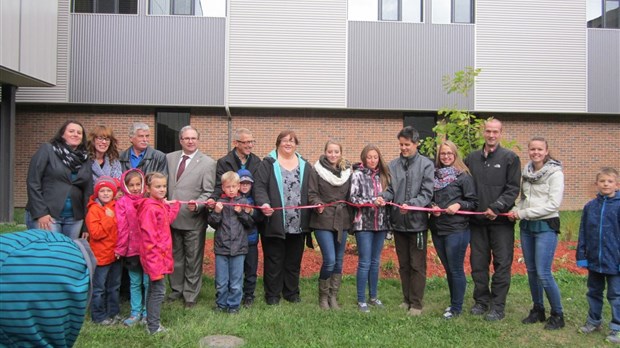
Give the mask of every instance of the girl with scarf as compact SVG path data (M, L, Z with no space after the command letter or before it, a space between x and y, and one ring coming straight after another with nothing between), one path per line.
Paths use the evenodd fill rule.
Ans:
M465 215L456 214L457 211L472 211L476 209L478 202L474 182L467 167L463 162L454 143L446 140L438 148L436 157L434 181L434 193L431 205L436 208L445 209L445 211L432 213L430 219L430 226L433 243L446 273L450 294L450 304L446 309L443 316L446 320L461 315L467 280L464 271L464 261L466 250L469 244L471 234L469 226L469 218Z
M27 187L28 199L25 216L26 222L29 229L42 229L62 233L72 239L78 239L81 231L85 231L84 219L88 200L93 191L93 182L91 164L88 159L84 127L77 121L66 121L51 141L41 145L30 161L27 178Z
M325 207L318 207L310 214L310 228L314 230L316 239L320 247L323 262L319 276L319 304L321 309L338 309L337 297L342 279L342 267L347 235L351 222L348 206L344 203L338 203ZM308 200L311 205L323 205L343 200L348 200L351 174L351 167L342 156L342 146L338 143L330 140L325 144L324 153L315 164L310 177L308 191Z
M90 157L93 161L92 165L93 181L94 182L101 176L108 176L120 180L122 173L122 168L119 160L118 141L115 137L112 129L106 126L100 125L97 126L89 133L88 138L87 147Z
M369 305L378 308L383 308L383 303L377 298L377 288L379 277L379 269L384 242L389 226L386 206L378 206L372 207L364 207L356 208L351 229L356 239L359 257L356 277L357 283L357 295L358 309L362 312L369 312ZM390 177L388 168L378 148L372 144L367 144L361 152L361 162L353 165L353 172L351 180L350 201L356 204L374 204L382 191L388 187ZM370 300L367 303L365 292L368 285Z
M551 311L544 328L548 330L560 329L565 326L560 291L551 271L554 256L558 241L560 227L559 210L563 196L564 180L561 163L550 156L547 141L541 137L533 137L528 144L528 152L530 160L523 170L520 201L511 212L509 217L512 221L520 219L521 244L527 270L533 306L528 316L521 321L525 324L529 324L546 321L545 315L543 289L550 303Z

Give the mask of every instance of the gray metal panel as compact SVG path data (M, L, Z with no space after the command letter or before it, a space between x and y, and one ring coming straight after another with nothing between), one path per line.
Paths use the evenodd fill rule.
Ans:
M55 78L53 87L22 87L18 89L16 98L18 102L51 103L66 103L68 98L68 60L70 48L69 46L70 24L69 8L70 0L57 0L57 22L55 22L52 30L56 31L53 35L56 41L55 51L50 52L49 49L45 52L41 52L37 51L36 47L29 51L30 59L41 55L46 57L49 60L54 60ZM36 7L38 2L35 0L35 3L31 5ZM56 55L49 58L48 54ZM31 24L36 24L36 22L31 22Z
M620 30L598 29L588 29L588 112L615 113L620 113Z
M4 0L0 2L0 41L2 46L0 50L0 66L10 69L14 71L19 71L19 59L20 53L19 49L20 15L21 0Z
M154 105L213 106L224 106L225 40L225 18L173 16L145 16L72 14L73 24L70 103Z
M436 25L425 23L363 22L349 21L348 108L379 109L435 110L443 107L456 105L461 108L473 109L473 90L467 99L454 95L447 95L442 86L442 76L456 72L474 64L474 25Z

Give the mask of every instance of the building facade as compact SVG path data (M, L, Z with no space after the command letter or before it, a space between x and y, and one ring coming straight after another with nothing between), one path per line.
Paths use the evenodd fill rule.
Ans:
M579 209L594 193L594 174L602 165L620 167L620 38L617 1L443 0L228 0L109 0L57 0L56 45L56 76L49 86L18 86L15 98L15 146L14 205L20 207L26 204L25 176L30 158L40 143L49 140L63 121L70 119L81 120L87 129L101 123L113 127L123 149L129 146L128 128L133 121L144 121L156 129L156 147L165 152L175 149L177 130L190 122L202 132L201 150L217 159L227 152L233 128L249 127L257 138L256 154L263 156L274 147L276 135L283 129L295 129L301 141L300 152L313 163L318 158L328 137L342 142L345 157L357 162L362 147L369 142L377 143L389 160L398 155L397 133L403 125L412 124L428 135L440 108L451 107L467 109L482 117L494 116L504 121L505 137L522 145L517 151L525 165L527 140L535 135L547 137L553 155L565 163L566 187L563 209ZM482 69L474 88L467 97L445 93L441 78L469 66ZM3 80L3 90L12 83ZM9 0L25 4L30 0Z

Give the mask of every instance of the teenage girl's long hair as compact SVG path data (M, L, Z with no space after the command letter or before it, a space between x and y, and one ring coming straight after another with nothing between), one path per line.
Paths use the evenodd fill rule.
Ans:
M363 149L360 156L361 161L365 168L366 166L367 168L366 157L369 152L373 150L377 152L379 158L378 169L382 187L383 190L386 190L391 180L389 170L387 165L378 147L374 144L367 144Z
M452 166L458 170L466 173L470 174L468 167L464 163L459 154L458 148L457 148L456 144L449 140L445 140L437 147L435 164L436 168L444 167L440 160L440 151L443 146L448 147L453 154L454 152L455 160Z
M342 145L334 140L330 139L326 143L324 147L324 152L327 151L328 146L332 144L333 144L339 147L341 153L341 157L339 161L336 165L336 167L340 169L341 171L345 170L349 167L349 163L344 157L342 154Z

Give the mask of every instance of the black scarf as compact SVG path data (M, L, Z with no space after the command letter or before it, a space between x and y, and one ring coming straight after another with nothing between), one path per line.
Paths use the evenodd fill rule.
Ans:
M74 150L71 148L64 142L53 141L52 144L53 150L63 163L64 165L70 169L72 173L76 173L88 159L88 154L86 151L78 149Z

